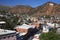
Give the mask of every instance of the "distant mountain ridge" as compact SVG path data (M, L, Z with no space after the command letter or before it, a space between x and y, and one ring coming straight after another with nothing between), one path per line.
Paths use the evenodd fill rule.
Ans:
M16 6L10 9L9 11L13 13L21 13L19 14L23 13L26 13L30 12L31 9L32 11L32 7L29 6L19 5L17 6Z
M52 2L48 2L44 4L35 8L30 7L32 6L19 5L13 7L3 6L4 7L0 6L0 10L4 9L6 12L6 10L11 13L24 14L33 15L31 16L35 16L48 15L60 15L60 4L57 4Z
M60 15L60 4L57 4L52 2L48 2L44 4L40 6L39 6L36 8L35 9L36 12L34 13L38 13L33 15Z

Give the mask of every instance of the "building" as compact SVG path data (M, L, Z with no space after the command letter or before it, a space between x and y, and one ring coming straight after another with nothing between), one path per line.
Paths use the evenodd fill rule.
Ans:
M39 40L39 38L40 34L35 34L32 40Z
M39 21L35 21L33 24L34 26L38 28L40 23Z
M17 40L16 37L16 32L14 31L2 29L0 29L0 40Z
M48 23L46 24L52 28L56 27L56 28L60 27L60 24L56 23Z
M22 33L27 33L27 32L29 28L33 28L34 27L26 24L22 24L24 25L19 25L15 27L16 31Z
M0 28L2 28L2 24L3 25L7 22L3 21L0 21Z

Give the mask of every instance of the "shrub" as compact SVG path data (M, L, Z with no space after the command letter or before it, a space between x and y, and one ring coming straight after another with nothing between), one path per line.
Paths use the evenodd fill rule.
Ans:
M58 34L51 31L47 33L41 33L40 38L40 40L60 40L60 35L58 35Z

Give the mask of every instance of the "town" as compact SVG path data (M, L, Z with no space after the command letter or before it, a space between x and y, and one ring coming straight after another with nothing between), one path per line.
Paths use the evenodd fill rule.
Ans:
M0 24L0 36L1 38L0 39L3 40L39 40L39 35L40 37L41 33L49 33L47 32L51 31L51 29L57 30L53 32L55 32L59 34L60 34L60 21L59 17L52 16L48 17L47 15L42 17L36 18L38 17L26 16L26 18L23 14L23 16L19 16L15 15L17 16L13 15L15 16L9 16L8 18L7 14L6 16L2 15L4 16L0 16L1 17L0 21L1 19ZM6 17L7 15L7 18L4 17ZM3 19L2 20L2 18L3 18Z
M38 7L34 9L34 8L29 8L29 6L27 7L25 6L22 7L22 6L18 6L15 8L15 7L12 7L9 10L6 9L6 10L4 8L2 10L0 10L0 40L60 40L60 14L59 13L60 13L60 9L59 8L60 8L60 6L59 5L57 6L57 4L55 5L55 3L52 3L52 2L48 2L43 6L42 7L40 6L40 8ZM58 11L56 12L57 9L59 9ZM19 7L21 7L20 10ZM42 9L44 9L43 11ZM31 11L29 12L29 10ZM27 8L25 9L25 8ZM46 9L46 8L48 8ZM26 11L26 13L25 12ZM21 12L19 13L19 12ZM20 14L20 13L22 13ZM59 7L58 6L59 6ZM42 8L43 7L43 8ZM57 7L58 7L58 8ZM1 8L0 8L1 9ZM45 9L44 8L45 8ZM56 8L56 9L55 8ZM18 9L18 10L17 9ZM25 10L25 11L24 11ZM27 10L27 11L26 10ZM28 11L28 12L27 12ZM55 14L56 13L56 14Z

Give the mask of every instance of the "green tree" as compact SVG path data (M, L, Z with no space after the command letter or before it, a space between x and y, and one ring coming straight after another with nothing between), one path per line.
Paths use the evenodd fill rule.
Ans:
M6 22L6 24L2 26L3 29L7 29L12 30L14 29L15 25L17 25L19 18L17 17L12 17L10 18L5 20Z
M47 33L42 33L40 36L40 40L60 40L60 35L51 31Z

